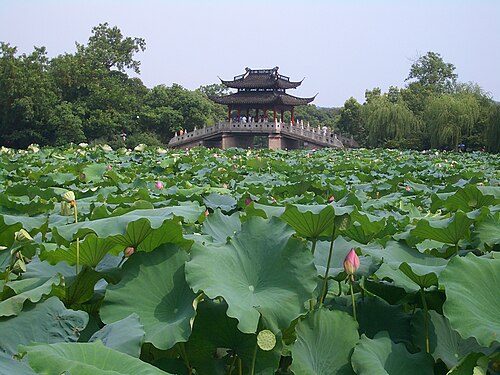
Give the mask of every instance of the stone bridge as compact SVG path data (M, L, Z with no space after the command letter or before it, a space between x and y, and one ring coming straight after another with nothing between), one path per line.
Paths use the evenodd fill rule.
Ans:
M206 127L189 132L180 135L176 134L169 142L169 147L174 148L190 148L198 146L213 147L224 149L233 147L246 148L252 148L254 145L254 136L267 137L268 148L273 149L293 149L304 148L309 149L326 147L335 148L353 148L358 146L352 138L346 138L332 132L325 128L315 128L304 124L303 122L294 124L290 123L274 122L263 121L259 122L220 122L214 126Z

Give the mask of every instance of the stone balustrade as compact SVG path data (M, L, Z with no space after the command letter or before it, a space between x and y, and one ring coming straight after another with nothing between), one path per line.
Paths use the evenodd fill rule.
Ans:
M266 121L254 122L256 121L247 122L225 121L211 126L198 129L179 135L174 136L169 142L169 147L181 147L185 144L193 144L195 142L217 137L224 133L244 133L258 135L275 135L280 134L283 136L304 141L310 143L324 147L341 148L345 147L338 135L325 128L313 127L306 125L302 122L298 122L295 124L279 122Z

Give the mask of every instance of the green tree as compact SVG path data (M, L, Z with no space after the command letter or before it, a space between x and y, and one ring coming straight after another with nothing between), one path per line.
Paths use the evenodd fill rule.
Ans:
M339 110L340 114L337 126L339 131L343 133L351 134L357 142L361 145L367 145L367 132L365 128L361 114L361 110L362 106L355 98L352 97L345 101L344 106Z
M369 102L362 107L362 117L368 131L368 145L372 147L377 147L384 146L389 142L394 141L401 142L406 140L412 136L418 128L419 123L417 119L407 106L405 102L401 99L394 103L390 101L387 95L376 97L372 97ZM410 147L418 147L418 145L409 144Z
M500 152L500 104L492 102L490 108L489 113L489 119L488 124L486 129L485 144L488 150L488 151L497 153Z
M469 93L461 93L459 94L446 94L434 95L429 98L423 115L430 138L431 147L436 148L446 148L456 150L459 143L463 140L464 136L469 135L480 114L480 107L477 98L473 95Z

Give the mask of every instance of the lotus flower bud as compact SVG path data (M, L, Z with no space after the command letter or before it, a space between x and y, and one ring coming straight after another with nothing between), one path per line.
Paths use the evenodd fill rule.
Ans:
M331 197L330 195L329 202L333 202L335 199L336 198L332 195Z
M110 165L107 166L107 171L110 171L112 168L112 166Z
M209 216L209 211L207 208L205 211L205 215L206 217Z
M129 257L135 252L135 248L133 247L127 247L124 251L124 256L128 258Z
M410 186L406 186L405 190L408 192L411 191L411 187Z
M33 239L29 233L24 229L20 229L19 231L15 232L15 240L18 242L25 242L32 241Z
M156 188L160 190L163 189L164 186L162 182L160 181L156 181L155 186Z
M252 203L252 199L249 197L248 196L245 200L245 205L247 206L251 204Z
M344 266L344 271L349 275L353 275L358 269L360 265L360 261L353 247L346 256L343 264Z

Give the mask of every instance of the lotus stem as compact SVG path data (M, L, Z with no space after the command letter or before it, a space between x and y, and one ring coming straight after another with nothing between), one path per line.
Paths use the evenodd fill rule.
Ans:
M257 341L255 347L253 354L251 370L251 373L249 374L254 375L255 373L255 364L256 364L257 348L258 346Z
M77 237L76 240L76 274L78 274L79 270L79 237ZM74 215L75 223L78 223L78 214L76 202L74 202Z
M316 247L317 239L318 238L313 238L312 241L312 246L311 251L312 255L314 255Z
M429 336L429 330L428 313L428 309L425 297L425 293L423 288L420 289L421 294L422 304L424 308L424 329L425 333L426 349L426 353L430 353Z
M331 260L333 252L333 246L335 235L335 227L334 225L332 232L332 234L330 244L329 253L326 270L325 269L324 281L318 305L319 308L323 303L327 293L328 279L328 275L331 262Z
M235 352L233 359L233 360L229 368L229 370L228 375L232 375L233 370L235 367L235 363L237 358L237 354Z
M192 369L189 362L187 354L185 348L184 343L180 342L181 343L178 343L180 354L185 364L188 369L188 374L191 375L192 375Z
M238 370L239 370L238 374L241 375L242 375L242 361L240 357L238 357Z
M355 321L357 321L356 310L355 300L354 298L353 285L354 281L352 276L351 274L350 283L350 290L352 303L353 317Z

